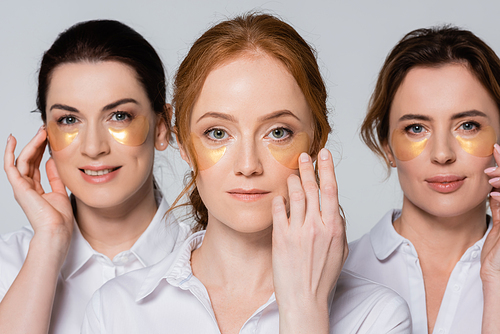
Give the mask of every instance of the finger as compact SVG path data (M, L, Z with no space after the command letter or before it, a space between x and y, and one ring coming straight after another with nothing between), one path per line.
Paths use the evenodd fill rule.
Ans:
M65 186L59 176L54 160L51 158L47 161L46 166L46 171L47 175L52 191L66 195L66 190Z
M16 137L9 135L4 155L4 169L7 175L9 181L13 187L20 178L22 178L18 170L15 165L15 154L14 154L17 143Z
M304 191L306 198L306 216L312 217L319 216L320 207L319 206L319 189L317 184L316 177L312 160L310 156L306 153L302 153L299 158L299 164L300 178L302 183L302 187Z
M289 218L291 228L299 228L303 225L305 218L305 212L306 206L305 195L302 187L300 178L297 175L293 174L287 178L288 189L290 201L290 220Z
M40 159L40 162L46 145L46 133L41 127L35 136L31 140L23 149L17 158L16 165L21 175L32 177L35 168L39 168L39 166L35 166L35 162Z
M330 152L324 148L319 152L318 159L318 167L320 179L321 201L321 213L323 222L327 225L331 225L338 221L343 225L342 219L340 218L338 198L338 191L334 168L333 159Z
M273 199L272 204L273 226L273 235L278 232L278 235L282 235L288 228L288 220L286 207L283 196L278 196Z

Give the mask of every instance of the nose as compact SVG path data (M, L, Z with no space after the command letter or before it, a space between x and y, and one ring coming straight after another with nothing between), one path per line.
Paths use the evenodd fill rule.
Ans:
M263 171L263 168L260 157L260 152L261 147L259 147L253 138L243 139L239 144L238 147L235 147L237 153L236 157L234 170L236 174L247 176L256 175L261 175Z
M104 155L108 154L110 149L108 140L109 135L106 129L96 124L88 124L88 125L79 136L80 136L80 149L82 154L87 156L91 158L97 158Z
M434 134L434 138L431 139L431 146L432 144L431 153L431 158L434 163L439 164L448 164L452 163L456 161L456 151L455 153L456 145L456 140L451 133L447 132L443 132L440 134Z

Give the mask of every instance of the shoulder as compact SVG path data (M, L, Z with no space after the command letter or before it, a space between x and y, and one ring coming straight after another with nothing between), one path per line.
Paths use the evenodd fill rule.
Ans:
M1 299L14 280L21 269L26 258L30 243L34 233L31 227L27 226L16 231L0 235L0 299Z
M342 328L356 328L356 333L410 333L411 325L411 320L408 306L404 299L391 289L364 278L354 273L347 270L343 270L338 281L331 310L331 323Z

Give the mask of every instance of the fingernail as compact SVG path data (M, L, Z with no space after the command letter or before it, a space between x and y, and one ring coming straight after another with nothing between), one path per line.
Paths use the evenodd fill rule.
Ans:
M42 130L43 128L43 126L44 125L40 126L37 132L38 135Z
M496 167L490 167L484 170L484 172L488 174L489 173L493 172L498 168Z
M497 178L493 178L488 181L490 184L496 183L496 182L500 181L500 177L495 177Z
M13 134L9 134L7 141L8 142L10 142L12 135Z
M490 196L497 198L500 198L500 193L498 192L492 192L491 191Z
M320 154L319 155L321 160L327 160L328 158L328 151L324 148L320 150Z
M495 143L494 146L495 150L496 148L497 153L499 153L500 155L500 146L499 145Z
M310 159L308 154L304 152L302 153L301 153L300 157L300 161L303 162L308 162Z

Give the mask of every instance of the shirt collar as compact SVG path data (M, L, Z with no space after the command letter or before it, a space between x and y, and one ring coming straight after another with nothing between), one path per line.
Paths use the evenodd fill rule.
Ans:
M148 227L134 244L130 250L145 267L156 263L172 251L179 232L179 227L172 215L164 219L165 214L170 207L159 191L155 191L155 197L156 201L159 206L155 215ZM74 222L74 228L70 247L65 261L61 269L62 276L66 280L75 274L78 270L82 268L93 255L101 255L94 250L83 236L75 220Z
M383 217L372 229L369 233L370 238L373 249L376 256L379 260L384 260L396 250L403 242L407 241L406 239L396 232L393 226L393 220L397 219L401 214L401 210L389 210Z
M376 257L380 260L384 260L388 257L402 244L409 241L395 231L393 224L393 221L397 219L401 214L401 210L392 209L384 215L384 216L369 233L372 246ZM484 244L486 238L492 228L491 217L487 216L488 229L482 238L473 245L469 250L473 249L481 250Z
M163 199L157 192L157 202L160 204L156 213L148 227L134 244L130 250L137 258L143 266L150 266L158 262L166 256L166 255L171 253L175 245L179 232L179 226L172 214L169 214L166 218L165 215L170 207L165 199Z
M145 279L142 284L136 297L136 302L141 300L153 292L164 278L172 285L178 286L188 279L192 276L192 272L190 260L192 251L201 246L206 231L201 231L193 234L185 240L183 244L177 248L174 252L155 265L151 267Z

